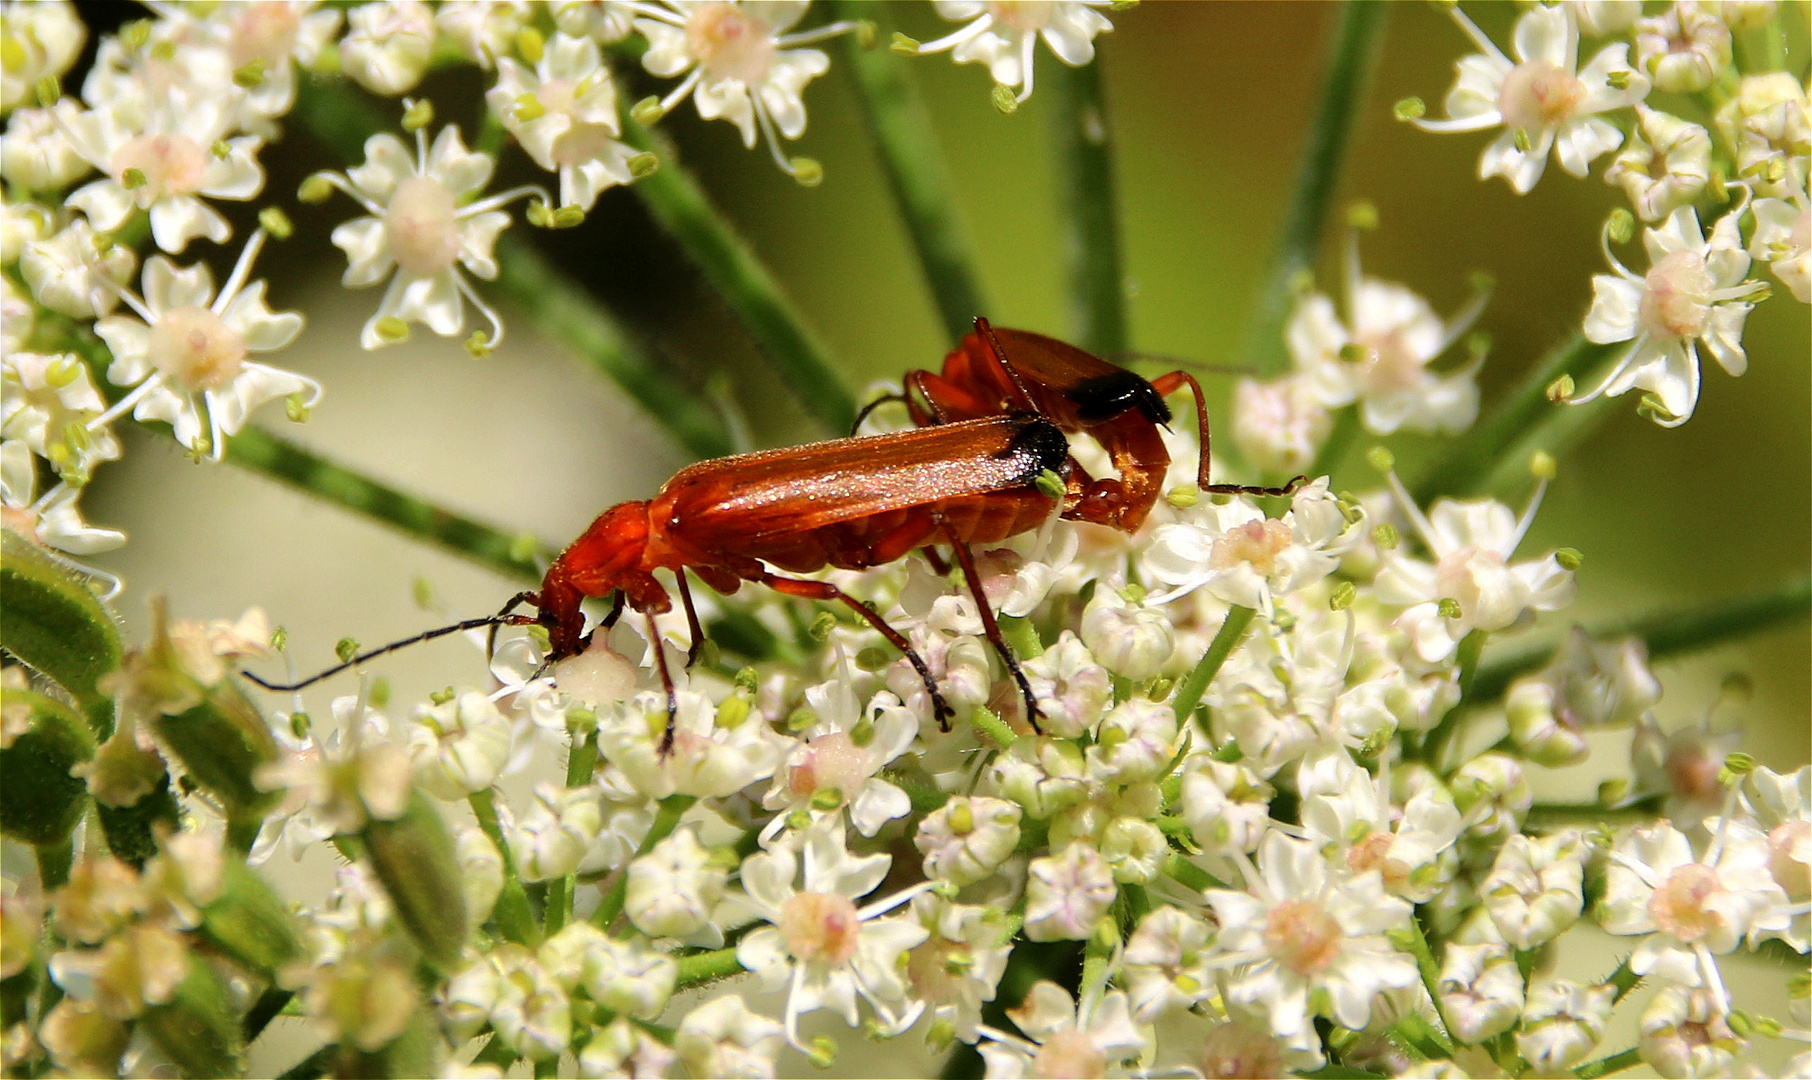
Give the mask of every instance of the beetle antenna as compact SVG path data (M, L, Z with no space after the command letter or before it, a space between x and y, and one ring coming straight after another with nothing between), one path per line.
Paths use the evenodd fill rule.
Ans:
M510 625L532 625L535 620L530 616L511 614L525 600L534 600L535 593L525 592L516 595L495 615L464 620L417 634L362 653L300 681L289 683L272 682L249 672L239 672L248 680L266 690L276 692L292 692L300 690L378 657L418 643L477 628Z

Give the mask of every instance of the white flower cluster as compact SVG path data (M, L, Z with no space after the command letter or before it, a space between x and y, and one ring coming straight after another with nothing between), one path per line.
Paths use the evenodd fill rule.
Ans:
M1812 148L1812 119L1806 88L1793 74L1750 54L1739 64L1732 37L1780 32L1773 3L1718 3L1681 0L1645 16L1637 0L1583 0L1532 8L1515 21L1512 61L1455 5L1448 10L1479 51L1461 59L1443 120L1422 120L1419 100L1400 103L1398 112L1429 132L1501 131L1480 157L1479 177L1503 176L1520 195L1536 186L1551 154L1566 173L1584 178L1597 158L1616 151L1602 178L1626 193L1631 209L1614 213L1606 228L1606 257L1614 274L1594 276L1592 304L1582 327L1588 342L1625 345L1593 388L1575 395L1570 380L1555 388L1555 397L1577 403L1642 389L1645 412L1664 427L1683 425L1697 407L1701 378L1701 345L1733 377L1745 373L1742 327L1751 309L1771 294L1768 285L1749 276L1753 263L1762 262L1800 303L1812 303L1809 251L1808 155ZM1624 266L1608 249L1610 238L1629 239L1632 216L1641 221L1649 268L1640 274ZM1581 39L1603 43L1582 68ZM1711 130L1691 119L1710 117Z

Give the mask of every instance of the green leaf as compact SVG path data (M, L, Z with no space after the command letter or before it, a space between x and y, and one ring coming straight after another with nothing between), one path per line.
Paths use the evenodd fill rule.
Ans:
M111 733L111 699L97 688L101 678L119 667L122 649L114 617L81 579L43 550L10 530L0 530L0 605L4 605L5 617L0 623L0 648L65 688L97 726L105 718L105 728L95 728L102 738Z

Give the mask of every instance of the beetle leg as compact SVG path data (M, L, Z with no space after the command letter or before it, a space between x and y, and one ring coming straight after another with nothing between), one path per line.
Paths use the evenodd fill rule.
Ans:
M658 752L660 758L664 760L671 752L676 734L677 714L677 696L664 653L664 645L652 613L644 613L647 627L649 644L654 652L658 672L665 692L667 708L667 721Z
M954 712L945 701L926 663L906 638L890 625L871 607L828 582L782 577L763 570L751 568L743 573L746 578L792 596L823 601L839 601L848 606L901 651L922 679L932 703L941 731L950 731L949 718Z
M993 611L984 591L970 551L946 523L943 528L952 544L954 553L977 604L987 638L994 646L1019 686L1027 709L1027 720L1037 734L1044 734L1037 720L1040 715L1034 695L1016 657L1002 635Z
M495 656L498 628L503 625L519 625L508 620L517 607L526 602L534 602L539 594L525 590L514 595L498 612L488 632L486 649L487 663Z
M925 559L935 573L940 576L948 575L951 566L932 546L926 546L919 549L920 553Z
M1194 377L1183 371L1175 371L1152 380L1152 385L1160 395L1167 396L1187 385L1196 400L1200 441L1200 455L1198 469L1198 487L1202 492L1217 494L1242 494L1260 496L1286 496L1294 494L1308 480L1306 476L1300 474L1281 487L1272 487L1231 484L1212 484L1210 478L1210 424L1201 388Z
M687 667L690 668L696 661L704 641L704 633L695 609L684 568L675 571L677 587L688 622L690 641L687 653Z

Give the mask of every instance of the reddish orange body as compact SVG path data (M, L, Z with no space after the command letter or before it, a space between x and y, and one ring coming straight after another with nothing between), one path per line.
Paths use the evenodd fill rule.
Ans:
M1205 491L1278 494L1285 490L1211 484L1209 419L1199 384L1186 372L1174 371L1151 381L1067 343L1032 332L992 327L985 318L977 318L975 329L947 356L941 373L915 369L905 376L903 397L915 423L924 426L1012 412L1025 401L1063 431L1088 434L1108 453L1119 478L1092 478L1072 461L1064 517L1110 526L1130 533L1139 529L1158 499L1171 458L1159 430L1172 419L1164 397L1186 386L1195 395L1200 439L1198 486Z

